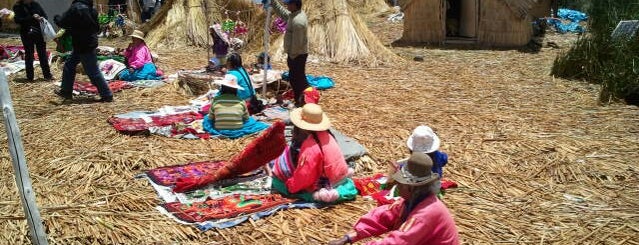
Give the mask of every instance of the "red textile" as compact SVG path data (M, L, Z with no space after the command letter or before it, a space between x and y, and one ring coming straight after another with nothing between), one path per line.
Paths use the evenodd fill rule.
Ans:
M441 189L444 190L455 188L459 187L458 186L456 182L449 180L441 180Z
M239 154L232 158L232 160L213 173L200 177L187 177L178 179L173 190L175 192L185 192L199 188L215 182L222 179L228 178L253 171L263 166L280 155L284 150L286 143L284 133L285 125L282 121L277 121L259 137L254 140Z
M139 118L129 119L124 118L112 117L107 120L116 130L122 133L126 133L130 134L134 133L138 133L146 131L151 127L159 127L168 126L172 125L176 123L183 123L187 124L191 123L196 120L202 119L203 117L201 114L193 112L182 113L173 115L159 116L151 116L151 122L147 122L143 119Z
M203 162L198 162L190 163L182 165L174 166L162 167L150 170L146 172L147 177L156 184L164 186L170 186L174 185L178 178L189 177L194 177L198 178L216 171L222 167L225 162L219 161L205 161Z
M73 89L74 91L83 92L91 94L98 94L98 90L96 86L95 86L89 82L82 82L76 81L74 84ZM118 92L125 89L132 88L132 87L129 83L122 81L113 81L109 83L108 84L108 85L112 92Z
M373 176L369 177L357 178L353 178L354 183L356 188L361 196L369 196L373 194L378 193L382 189L382 185L381 184L378 180L386 176L382 173L378 173Z
M240 195L236 194L234 195L190 204L184 204L177 202L167 203L162 205L166 210L182 221L193 223L198 222L203 222L209 220L213 220L229 218L233 218L243 214L250 214L270 209L285 204L293 203L295 200L286 198L278 194L250 195Z
M305 103L319 104L320 98L320 92L317 88L313 87L310 87L305 90L304 91L304 99Z

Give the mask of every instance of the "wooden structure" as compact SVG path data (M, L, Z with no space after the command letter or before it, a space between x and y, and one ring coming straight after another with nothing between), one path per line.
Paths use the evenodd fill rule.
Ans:
M30 178L20 131L17 122L9 89L7 78L4 71L0 71L0 106L2 109L4 124L8 139L8 147L12 162L15 175L15 179L23 209L25 218L29 227L29 234L33 245L44 245L48 244L47 237L36 201L35 195Z
M403 36L401 41L407 43L454 44L465 44L489 47L502 47L506 48L524 46L532 39L532 27L531 22L533 18L530 12L541 2L545 3L545 0L401 0L400 4L405 14Z

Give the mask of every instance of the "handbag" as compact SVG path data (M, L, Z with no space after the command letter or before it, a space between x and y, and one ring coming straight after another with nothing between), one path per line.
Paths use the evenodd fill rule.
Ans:
M49 42L55 38L56 37L56 33L52 26L46 19L42 19L42 20L40 23L41 30L42 32L42 36L45 42Z
M247 82L250 90L252 94L249 103L248 109L250 114L255 114L259 113L264 110L264 105L262 101L257 98L255 91L253 87L251 79L247 76L247 72L243 67L240 72L244 78Z

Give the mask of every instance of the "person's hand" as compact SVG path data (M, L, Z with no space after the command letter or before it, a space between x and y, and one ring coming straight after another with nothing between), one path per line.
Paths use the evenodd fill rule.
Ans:
M39 21L41 21L43 18L37 14L35 14L34 13L33 18Z
M344 237L340 238L342 239L337 239L329 242L328 245L343 245L347 243L347 239Z

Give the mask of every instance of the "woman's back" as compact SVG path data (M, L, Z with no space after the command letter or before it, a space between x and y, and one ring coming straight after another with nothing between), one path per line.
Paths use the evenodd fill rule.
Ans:
M210 110L209 118L214 121L214 127L219 130L240 129L242 128L245 121L248 120L248 113L245 102L235 95L231 94L221 94L214 98Z

